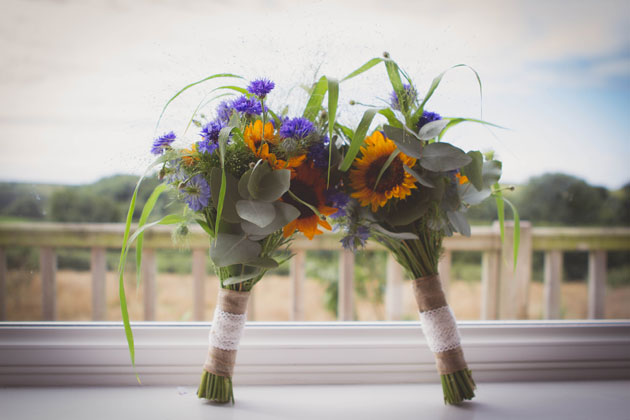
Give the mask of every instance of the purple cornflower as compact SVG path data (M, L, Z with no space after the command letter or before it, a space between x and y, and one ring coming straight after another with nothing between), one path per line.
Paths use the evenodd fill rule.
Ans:
M315 167L320 168L326 168L328 165L329 152L328 147L329 141L327 136L324 136L323 141L319 141L315 143L309 148L308 155L308 159L312 161Z
M264 99L269 92L275 87L275 83L267 79L262 78L262 79L253 80L249 85L247 89L248 92L256 96L260 99Z
M183 185L180 189L184 196L184 200L193 211L199 211L208 205L211 193L209 185L201 175L196 175Z
M417 92L414 87L408 84L404 84L403 87L404 91L402 97L400 99L395 91L392 92L390 98L390 105L392 109L397 110L401 110L401 108L407 108L411 104L417 99Z
M197 143L198 151L202 153L213 153L218 146L218 140L221 129L225 127L225 123L219 119L210 122L205 125L200 133L202 140Z
M262 109L260 102L252 98L248 98L244 95L232 100L232 108L239 112L246 114L250 114L261 115Z
M303 139L316 130L311 121L305 118L301 117L296 117L298 118L288 119L284 121L280 129L280 135L285 138Z
M162 154L164 150L170 148L171 143L177 138L173 131L168 133L161 136L154 140L151 150L151 153L157 155Z
M223 101L218 105L217 110L217 120L224 122L228 122L232 114L233 109L231 105L231 102L227 101Z
M340 240L344 249L350 250L354 252L360 247L364 247L367 240L369 236L369 228L360 225L348 232L349 233Z
M417 129L418 131L425 125L430 122L431 122L443 119L442 118L439 114L427 111L423 111L423 113L419 120L417 124Z
M346 216L346 206L348 205L349 199L348 195L340 191L332 190L327 196L327 203L330 207L337 208L337 212L329 216L329 217L333 219Z

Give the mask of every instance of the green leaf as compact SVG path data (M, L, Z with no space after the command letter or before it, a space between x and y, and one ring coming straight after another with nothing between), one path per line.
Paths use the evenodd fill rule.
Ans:
M366 110L353 136L348 150L340 168L340 170L344 172L349 169L360 149L360 147L363 143L372 121L378 109L371 108L371 109Z
M272 202L278 200L285 193L289 190L291 170L284 169L276 170L272 170L266 162L255 166L249 178L248 185L248 191L254 199L268 202Z
M448 143L443 143L432 143L425 146L423 152L420 164L423 168L436 172L444 172L460 168L466 165L472 161L471 157L470 157L460 149Z
M173 100L177 98L181 94L190 88L197 85L209 80L222 77L235 78L243 79L242 77L237 75L226 73L222 73L218 74L215 74L202 79L196 82L187 85L176 93L175 95L170 98L164 106L159 117L156 126L156 130L167 108Z
M470 183L465 184L457 186L460 198L461 198L462 202L466 203L470 205L475 205L479 204L491 195L491 190L488 188L483 188L482 190L478 190Z
M458 232L464 236L469 237L471 236L471 229L469 224L466 218L462 212L458 211L448 211L447 216L450 222L456 230Z
M502 162L495 160L483 162L482 173L482 177L483 185L488 188L496 184L496 186L500 178L502 173Z
M433 188L435 188L435 184L428 178L421 175L406 165L403 165L404 170L414 177L420 184L426 187Z
M408 232L393 232L388 230L384 228L379 224L372 224L371 228L385 235L394 239L403 240L419 240L418 236L412 233Z
M443 120L448 120L448 124L443 129L438 137L440 140L450 128L463 122L473 122L498 128L502 129L506 129L506 128L489 122L478 119L468 118L452 118L444 117Z
M342 82L348 80L357 76L363 73L371 68L375 66L385 60L382 58L378 58L378 57L370 60L354 71L346 76L341 80Z
M271 223L276 216L275 208L274 205L268 202L252 200L240 200L236 202L236 211L241 218L263 228Z
M395 149L389 156L387 160L384 163L380 170L374 185L373 187L373 191L377 189L376 188L380 181L382 177L393 161L400 153L400 149Z
M241 265L241 274L236 275L229 277L222 281L223 285L231 285L241 283L256 277L261 274L262 270L260 267L256 267L247 265Z
M210 229L209 225L203 220L199 219L195 219L195 220L199 225L206 233L212 237L214 236L214 232Z
M155 188L150 196L147 200L143 208L138 224L138 229L144 225L145 225L160 195L168 188L168 184L161 183ZM138 236L136 244L136 280L138 286L140 282L141 262L143 244L143 236L142 234Z
M248 266L258 267L268 269L273 269L278 267L279 265L277 261L272 258L268 257L261 257L247 263Z
M417 136L422 140L429 140L438 137L445 127L448 125L449 121L447 120L435 120L437 121L432 121L424 125L420 130Z
M400 121L399 121L394 112L389 108L385 108L380 110L379 109L378 113L384 116L385 116L388 121L389 125L402 129L405 125Z
M499 184L495 182L493 189L493 193L495 196L495 200L497 209L497 213L500 229L500 234L501 242L503 243L505 239L505 225L504 221L505 217L503 195Z
M393 141L400 150L408 156L416 158L422 157L422 149L423 147L422 142L415 138L402 128L399 128L388 125L384 125L383 128L386 136Z
M263 228L261 228L250 222L245 221L240 224L244 232L257 238L260 236L266 236L282 228L295 219L300 216L300 211L295 207L286 203L277 201L273 203L275 210L275 218L271 223Z
M321 108L324 97L328 88L328 82L325 76L322 76L319 80L315 85L312 91L304 112L303 117L313 121Z
M211 197L214 205L218 210L221 190L224 184L224 190L221 217L222 220L231 223L239 223L241 220L236 209L236 202L241 199L238 190L238 183L235 177L228 173L224 174L222 170L218 168L212 168L210 172L210 181Z
M330 183L330 176L332 157L332 153L334 146L333 141L334 137L333 136L335 124L339 93L339 82L333 78L328 78L328 119L329 143L328 173L327 174L327 187Z
M212 243L210 249L210 256L215 266L219 267L223 267L235 264L243 264L258 258L262 248L260 244L250 240L245 236L223 233L219 233L216 238Z
M393 60L388 59L384 61L389 79L392 86L398 97L398 98L402 98L404 94L404 88L403 83L401 79L398 66ZM404 115L409 109L401 109ZM405 105L401 99L401 107Z
M225 167L225 152L228 140L233 130L235 129L238 122L231 118L228 126L221 129L219 133L218 142L219 147L218 149L221 168L221 180L219 196L216 206L217 212L215 226L215 236L218 235L220 228L220 223L223 211L225 196L226 195L227 181Z
M516 268L518 259L518 255L520 244L520 219L519 214L515 205L510 201L507 198L503 197L503 201L505 201L511 208L513 213L514 219L514 227L513 250L513 269L515 272Z
M433 80L430 87L422 101L419 107L414 114L411 121L412 122L411 126L416 126L418 121L422 115L424 110L424 106L434 93L441 81L444 76L449 70L460 67L465 67L471 70L475 75L479 86L480 94L480 106L481 108L482 96L482 86L480 78L477 72L471 67L465 64L458 64L444 71Z
M483 156L481 152L477 151L470 151L466 154L471 157L472 161L467 165L462 168L461 171L468 179L476 189L480 191L484 189L483 174Z

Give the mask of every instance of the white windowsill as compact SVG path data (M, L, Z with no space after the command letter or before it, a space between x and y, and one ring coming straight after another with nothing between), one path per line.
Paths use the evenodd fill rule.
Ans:
M370 323L253 323L247 324L238 355L234 380L236 385L323 384L382 384L438 382L433 356L427 347L418 322ZM477 383L497 381L537 381L630 379L630 322L626 321L515 321L501 322L459 322L465 356ZM0 386L97 385L136 385L121 323L2 323L0 327ZM207 350L209 323L134 323L133 327L136 345L137 371L144 385L196 385Z

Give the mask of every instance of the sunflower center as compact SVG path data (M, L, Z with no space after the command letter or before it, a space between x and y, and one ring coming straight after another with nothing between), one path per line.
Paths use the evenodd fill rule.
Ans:
M291 191L303 201L315 207L318 205L318 198L313 186L308 185L297 179L291 180ZM285 203L295 206L300 212L298 219L302 219L310 217L315 214L309 207L294 199L290 194L287 193L283 195L282 199Z
M404 172L403 163L398 155L396 156L389 166L384 172L377 185L376 184L380 171L390 155L383 155L374 160L367 169L366 174L366 186L379 193L383 193L390 190L399 185L403 184L404 178Z

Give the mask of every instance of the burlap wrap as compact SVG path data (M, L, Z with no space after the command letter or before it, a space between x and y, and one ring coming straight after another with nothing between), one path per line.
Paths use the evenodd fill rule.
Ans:
M446 298L440 280L439 275L433 275L415 279L413 282L414 295L420 312L424 312L442 307L447 305ZM467 369L467 365L461 347L438 353L434 353L436 360L437 371L441 374L448 374Z
M210 345L207 357L203 367L208 372L219 376L232 377L236 358L237 350L223 350ZM217 307L225 312L242 315L246 313L247 309L250 292L240 292L222 288L218 290Z

